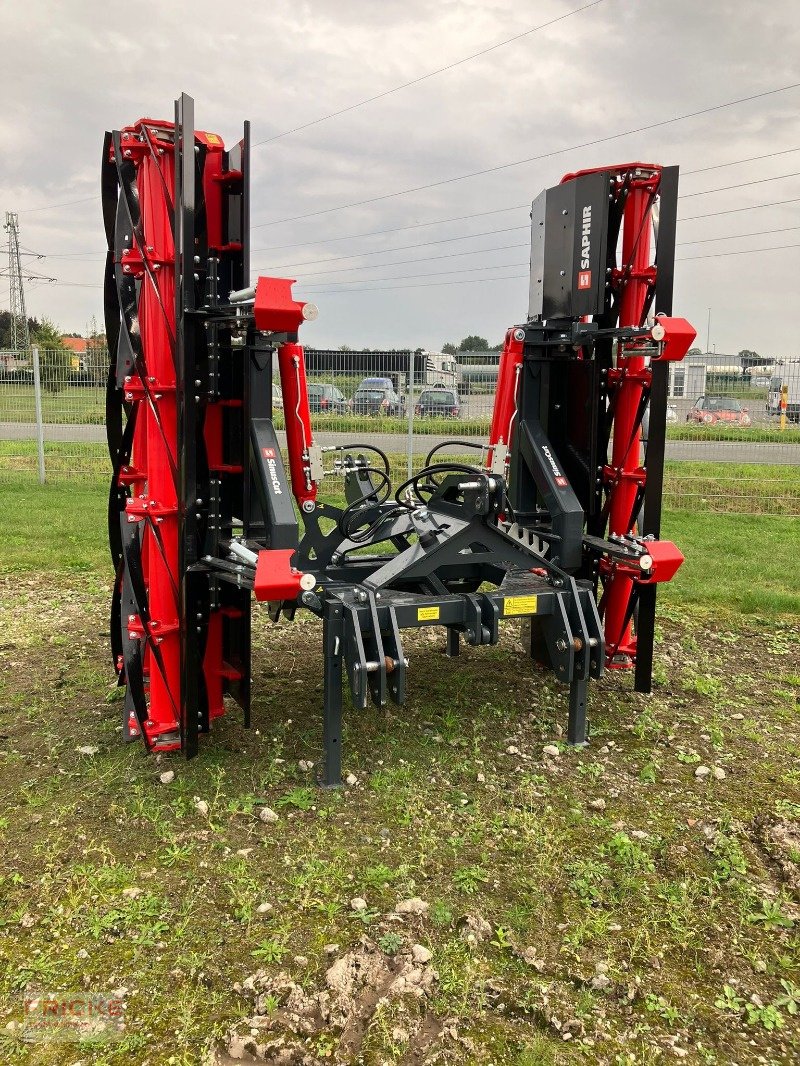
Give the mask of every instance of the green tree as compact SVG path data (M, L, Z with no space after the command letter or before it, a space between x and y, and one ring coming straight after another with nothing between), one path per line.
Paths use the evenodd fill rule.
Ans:
M44 317L32 335L30 340L39 347L40 371L42 387L48 391L56 393L67 385L71 362L71 351L63 344L60 332L54 323Z
M458 351L467 352L471 351L476 352L489 351L489 344L487 339L476 335L471 335L464 338L460 343Z
M441 350L443 354L455 355L458 350L456 346L452 342L448 342L443 345Z
M5 310L0 311L0 350L10 350L11 346L11 316L9 311ZM32 336L39 326L38 321L34 318L28 318L28 325L29 332Z
M743 368L754 367L767 364L770 361L765 357L760 356L756 351L744 349L738 353Z

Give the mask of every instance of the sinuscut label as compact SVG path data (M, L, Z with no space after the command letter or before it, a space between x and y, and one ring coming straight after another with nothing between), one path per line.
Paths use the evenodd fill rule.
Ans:
M277 471L276 460L268 457L267 464L274 493L278 495L282 494L282 489L280 480Z

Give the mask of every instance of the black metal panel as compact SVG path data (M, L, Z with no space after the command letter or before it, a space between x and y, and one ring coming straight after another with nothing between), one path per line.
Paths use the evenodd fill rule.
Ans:
M284 467L278 440L271 420L267 418L252 418L251 423L252 460L259 503L266 522L265 538L269 548L296 549L299 543L299 528L293 505L291 491Z
M182 748L188 758L194 756L198 748L198 718L207 718L207 706L200 707L205 690L202 679L207 613L198 609L202 595L197 585L208 578L190 571L199 559L202 512L198 512L198 447L200 443L198 401L194 381L197 376L194 265L195 248L196 169L193 101L184 93L175 104L175 264L176 388L178 415L178 448L179 470L178 495L179 553L179 620L181 628L181 686L180 719Z
M647 439L645 453L646 478L642 527L640 533L660 537L668 393L668 364L655 361L651 367L652 374ZM659 192L659 211L655 258L657 269L654 312L670 315L672 311L678 187L678 166L663 169ZM640 588L636 618L637 649L634 684L637 691L651 691L657 596L657 584L646 584Z
M559 538L553 549L558 565L570 572L581 564L583 552L582 540L583 534L584 512L540 423L531 419L520 422L518 441L519 454L530 473L549 516L552 533Z
M542 196L535 202L532 214L532 266L529 318L565 319L600 313L606 304L606 258L610 175L606 172L589 173L546 191L542 218Z
M250 347L234 337L229 323L218 327L215 334L221 363L219 383L220 397L235 403L223 407L223 456L225 464L233 468L219 475L219 536L225 538L241 523L247 532L250 509L250 424L252 401L250 374ZM227 249L221 257L220 295L227 296L226 288L239 289L249 285L250 199L250 123L245 121L242 138L226 155L223 166L229 177L223 186L223 238ZM250 724L251 592L220 582L216 592L223 619L223 658L229 674L223 681L223 690L235 700L243 710L245 727ZM271 404L271 378L267 402Z

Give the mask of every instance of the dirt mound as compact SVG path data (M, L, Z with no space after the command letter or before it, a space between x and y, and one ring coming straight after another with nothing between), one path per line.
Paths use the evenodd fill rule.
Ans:
M787 820L772 823L761 828L761 843L779 869L787 886L794 895L800 898L800 822Z
M432 966L419 960L429 953L409 948L390 956L365 936L354 949L339 957L324 973L324 983L316 988L301 987L285 970L273 976L261 969L246 980L240 991L252 1001L252 1013L230 1032L225 1047L213 1052L208 1066L227 1066L242 1062L264 1062L284 1066L313 1066L325 1062L353 1063L359 1059L376 1016L386 1008L393 1042L405 1046L404 1063L431 1062L427 1055L442 1034L443 1026L426 1004L438 977Z

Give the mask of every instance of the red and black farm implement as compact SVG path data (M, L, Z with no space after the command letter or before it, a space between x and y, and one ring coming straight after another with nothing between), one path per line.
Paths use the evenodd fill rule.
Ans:
M110 639L120 684L126 686L122 715L125 738L141 737L149 750L197 753L199 738L233 698L249 721L251 696L251 599L263 601L275 623L306 609L321 618L324 650L323 783L336 784L340 779L343 676L347 676L354 710L406 699L408 666L401 631L430 624L446 628L448 654L457 655L460 643L494 645L504 620L529 618L530 654L569 688L568 742L587 741L587 685L607 668L632 668L637 691L651 686L657 584L671 579L683 560L676 546L659 538L669 361L682 359L696 334L685 320L671 317L678 168L635 162L569 174L532 203L531 283L528 316L507 331L501 358L490 437L474 462L452 461L434 449L419 472L398 486L391 484L388 456L365 441L322 448L315 441L298 330L317 309L292 297L292 280L263 276L251 282L249 262L249 130L228 150L219 136L195 130L193 101L183 95L170 122L145 119L105 137L102 184L108 251L105 287L106 324L111 358L107 397L108 442L114 471L109 500L109 537L116 574ZM280 374L286 435L272 425L273 375ZM343 481L344 506L321 499L326 479ZM448 455L469 452L449 441Z

